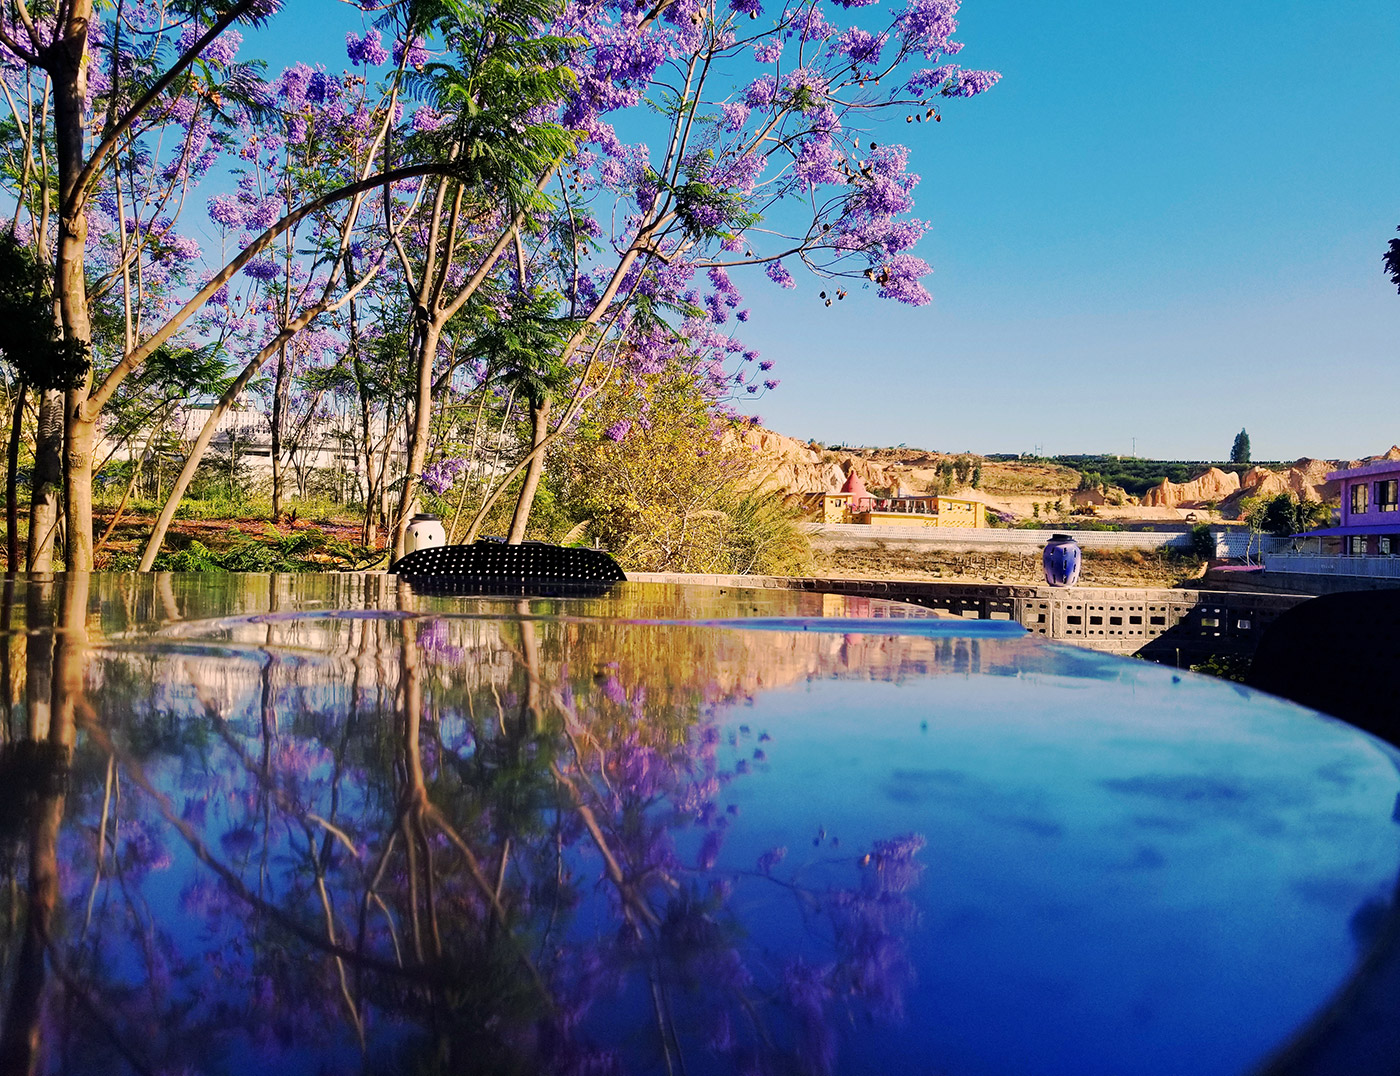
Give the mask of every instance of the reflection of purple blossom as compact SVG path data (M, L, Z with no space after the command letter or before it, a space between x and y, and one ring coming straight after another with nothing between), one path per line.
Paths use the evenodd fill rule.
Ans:
M616 674L612 673L607 677L602 686L602 693L607 699L617 705L625 703L627 698L626 693Z

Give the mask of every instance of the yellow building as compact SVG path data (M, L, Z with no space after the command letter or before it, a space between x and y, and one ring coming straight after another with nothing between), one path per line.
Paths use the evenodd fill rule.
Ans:
M976 499L947 497L928 494L879 498L869 495L859 474L852 472L840 492L823 494L821 519L822 523L853 523L884 526L980 528L986 525L982 503Z

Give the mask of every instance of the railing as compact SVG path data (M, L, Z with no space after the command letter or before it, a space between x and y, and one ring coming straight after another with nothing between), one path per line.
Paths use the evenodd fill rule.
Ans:
M1071 533L1084 549L1148 550L1168 547L1189 548L1191 544L1190 532L1134 532L1076 531L1072 526L1053 530L1025 530L1005 528L938 527L916 528L859 524L808 524L803 527L817 540L836 544L907 543L912 542L931 547L1033 552L1041 549L1056 533Z
M1400 578L1400 556L1328 555L1266 552L1264 558L1265 570L1271 572L1298 573L1325 576L1346 576L1372 578Z

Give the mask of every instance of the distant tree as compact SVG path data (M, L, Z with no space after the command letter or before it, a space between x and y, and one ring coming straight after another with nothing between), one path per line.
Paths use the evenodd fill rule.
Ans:
M972 488L976 489L980 488L982 473L980 465L976 465L973 470L970 483Z
M1250 462L1251 455L1250 440L1246 430L1242 428L1235 439L1231 450L1229 463L1246 464Z
M1383 255L1383 262L1385 270L1400 292L1400 239L1393 238L1389 242L1387 251Z
M1320 502L1302 500L1287 492L1280 492L1269 498L1256 503L1247 513L1247 521L1252 531L1279 537L1286 537L1308 530L1327 519L1328 511Z

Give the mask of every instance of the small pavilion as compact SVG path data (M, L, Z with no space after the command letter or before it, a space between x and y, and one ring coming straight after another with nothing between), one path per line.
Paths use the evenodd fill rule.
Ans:
M821 521L825 523L853 523L884 526L958 527L979 528L985 526L983 506L978 499L949 497L930 494L914 494L901 484L891 497L875 497L870 494L859 474L852 469L839 492L823 494Z

